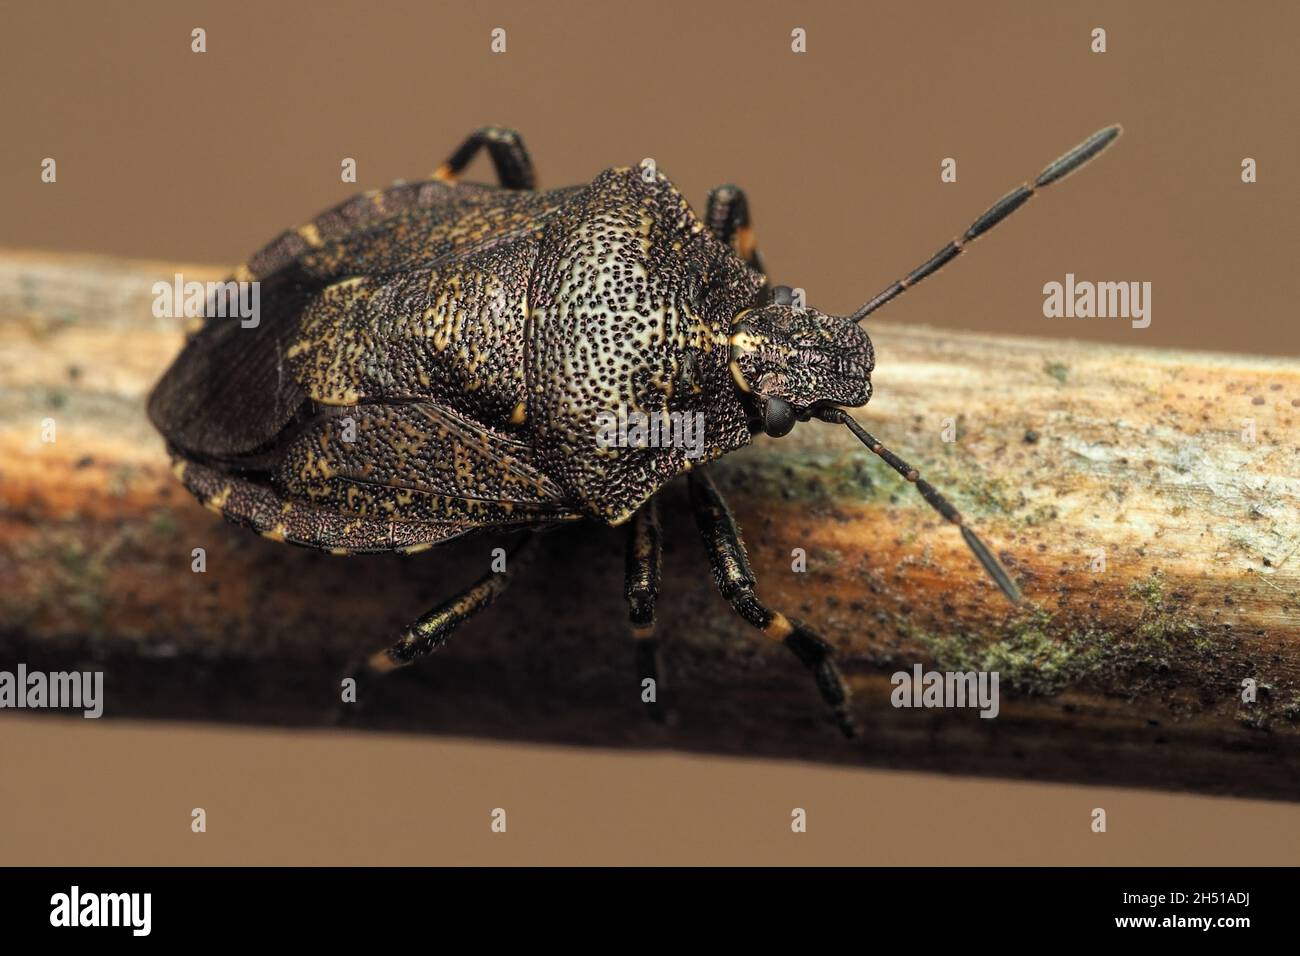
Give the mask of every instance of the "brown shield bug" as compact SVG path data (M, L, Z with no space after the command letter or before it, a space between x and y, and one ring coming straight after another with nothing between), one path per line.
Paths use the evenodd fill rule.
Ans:
M209 315L153 390L148 413L167 441L181 482L205 505L269 538L337 553L416 552L484 528L533 530L585 518L628 527L626 594L642 675L656 676L654 622L661 548L655 495L672 477L688 472L690 497L721 593L747 622L785 645L808 667L841 729L852 734L846 690L827 643L808 627L762 604L736 524L704 465L749 443L758 431L777 438L811 419L845 426L956 526L989 576L1013 603L1020 595L1011 576L941 494L844 411L869 402L875 353L859 321L947 263L1040 190L1081 167L1119 136L1119 126L1101 130L992 205L958 238L846 318L793 305L790 288L769 285L756 252L745 193L732 185L714 189L702 220L666 178L650 168L610 168L585 185L538 192L531 162L517 133L492 126L476 132L428 179L359 195L277 238L235 271L234 282L259 282L261 314L252 324ZM426 655L503 590L518 564L512 557L504 571L490 574L414 622L392 647L370 656L365 673L388 671ZM610 441L601 426L632 417L653 436L656 422L699 423L695 441ZM492 157L500 185L460 183L457 176L482 148Z

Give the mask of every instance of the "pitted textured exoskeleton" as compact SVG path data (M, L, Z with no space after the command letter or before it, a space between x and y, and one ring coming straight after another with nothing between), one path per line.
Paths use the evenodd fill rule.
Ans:
M416 552L481 529L535 530L586 518L628 527L626 592L640 678L658 679L655 607L660 577L661 535L656 495L669 480L686 472L691 502L719 590L744 620L789 648L810 671L839 728L853 734L848 694L828 643L804 624L762 604L735 520L708 473L706 464L749 443L755 433L779 437L811 419L845 425L959 530L986 572L1013 603L1020 598L1013 578L940 493L846 413L870 399L874 351L858 321L947 263L1039 190L1077 169L1115 140L1119 127L1102 130L990 207L961 236L847 318L794 305L789 287L769 285L758 255L746 195L733 184L714 189L702 220L661 172L643 167L610 168L586 185L537 192L530 158L516 132L491 126L474 133L428 179L361 194L274 240L235 271L234 280L260 282L262 312L253 328L210 314L153 391L148 413L167 440L180 481L205 505L266 537L336 553ZM426 655L503 590L530 548L526 533L505 565L413 623L393 646L372 655L358 674L382 673ZM653 415L699 415L704 429L701 446L610 447L595 422L618 407ZM458 181L466 165L485 148L499 174L497 187Z

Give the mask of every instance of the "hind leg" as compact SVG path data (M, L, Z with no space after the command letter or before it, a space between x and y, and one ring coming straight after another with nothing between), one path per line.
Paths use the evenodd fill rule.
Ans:
M396 643L372 654L350 674L357 684L357 702L361 703L361 692L364 685L373 683L374 679L411 664L441 647L454 630L486 608L504 592L530 553L531 533L527 535L506 554L504 570L489 572L472 585L428 612L406 628Z
M433 174L433 178L454 183L462 172L483 148L488 150L497 174L500 185L510 189L532 190L536 188L536 180L532 162L518 132L509 128L490 126L481 128L470 135Z

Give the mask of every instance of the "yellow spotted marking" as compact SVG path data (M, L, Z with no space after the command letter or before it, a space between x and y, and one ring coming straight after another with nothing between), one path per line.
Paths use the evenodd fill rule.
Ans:
M187 468L188 463L183 460L178 460L173 463L171 471L177 479L183 481Z
M750 388L741 371L737 362L733 361L729 363L729 369L734 380L742 392L748 393Z
M337 556L350 556L352 553L349 549L340 547L335 547L330 549L329 550L329 554Z
M287 529L284 524L278 524L271 529L261 532L261 536L270 540L281 542L285 541Z
M752 227L748 226L742 226L737 228L735 235L735 243L737 251L741 258L748 260L752 257L756 247L756 241Z
M353 388L336 389L330 394L315 388L314 381L308 391L309 397L321 404L336 407L351 407L357 405L361 398L361 394ZM324 476L330 477L332 472Z
M783 640L793 632L794 627L790 620L782 614L778 612L774 612L772 619L767 626L763 629L763 633L774 640Z
M400 552L406 554L414 554L429 550L433 547L432 543L424 542L405 546L399 549Z
M526 406L524 402L519 402L514 408L511 415L510 422L515 425L522 425L526 420Z
M297 228L296 232L307 244L313 248L318 248L324 243L317 227L314 223L308 223Z
M204 506L213 511L220 512L224 507L231 493L232 489L231 485L227 485L217 494L212 496L205 501Z
M387 672L402 666L390 658L387 651L381 651L371 655L367 662L367 666L373 671L381 673Z

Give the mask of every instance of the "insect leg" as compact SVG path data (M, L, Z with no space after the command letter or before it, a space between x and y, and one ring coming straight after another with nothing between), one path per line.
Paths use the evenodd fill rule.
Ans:
M372 654L352 675L358 682L408 665L441 647L455 629L491 604L506 588L525 560L532 535L528 534L506 554L505 569L500 572L489 572L468 588L427 613L406 628L400 639L390 647Z
M504 127L489 126L479 129L470 135L433 174L433 178L453 183L483 147L487 148L494 165L500 185L510 189L532 190L536 188L536 180L532 162L518 132Z
M641 680L653 679L656 699L660 691L660 677L658 643L655 633L655 607L661 576L662 535L657 498L653 497L640 508L632 519L626 550L625 595L629 605L629 618L636 654L637 672ZM664 718L663 708L656 702L647 704L647 712L654 721L662 722Z
M849 691L835 664L831 646L803 624L763 605L754 594L756 582L745 553L745 548L733 516L711 479L702 468L689 472L690 497L697 524L708 550L716 584L724 597L742 618L772 639L780 641L812 672L820 694L832 710L837 724L846 737L856 736L856 730L848 708Z
M757 249L750 217L747 197L743 190L733 184L727 184L714 188L709 195L705 221L715 237L732 248L740 258L757 271L765 274Z

